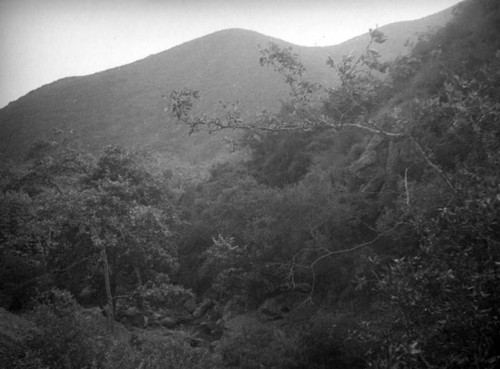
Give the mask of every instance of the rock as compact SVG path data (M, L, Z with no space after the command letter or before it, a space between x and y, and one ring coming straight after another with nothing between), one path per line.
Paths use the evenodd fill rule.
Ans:
M353 163L351 165L349 168L351 172L355 174L359 174L359 172L376 163L378 158L376 149L383 141L383 137L380 135L374 135L366 147L363 153L359 159Z
M190 313L192 314L196 309L196 298L197 297L193 296L186 300L184 304L184 308Z
M214 303L213 300L206 298L202 301L202 302L195 310L193 313L193 317L195 318L199 318L206 313L208 309L212 307Z
M239 304L232 300L230 300L230 301L226 303L222 309L221 316L220 320L224 323L228 321L232 318L239 315L243 314L245 312L239 305Z
M208 342L204 341L205 340L199 338L193 337L187 341L190 346L193 347L199 347L208 346L209 344Z
M217 325L215 322L209 321L207 322L202 322L199 326L199 331L204 334L207 335L211 335L214 330L216 329Z
M284 314L290 310L286 306L282 306L277 300L276 298L268 298L258 309L258 313L260 318L267 321L271 320L282 319Z
M158 312L152 312L149 317L151 325L152 324L154 324L158 322L163 319L164 316Z
M178 321L171 317L166 317L162 319L161 319L159 323L161 325L165 327L170 329L173 328L178 325Z
M252 314L244 314L235 317L226 322L224 326L225 330L238 334L242 334L248 332L254 331L260 329L263 325L258 318L258 317Z
M140 311L139 310L137 307L129 307L121 314L128 317L138 316L136 315L141 315Z
M220 339L220 343L223 344L233 341L237 337L242 336L248 333L252 333L264 328L264 324L258 319L258 317L252 314L244 314L235 317L225 322L224 326L224 330L222 335Z
M128 308L120 312L118 312L116 318L120 321L125 324L130 325L137 327L144 327L146 323L145 317L144 316L142 312L136 307L128 307Z

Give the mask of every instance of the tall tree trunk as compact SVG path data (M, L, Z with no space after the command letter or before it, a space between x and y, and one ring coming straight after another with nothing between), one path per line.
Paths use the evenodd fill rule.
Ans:
M143 282L142 281L142 276L140 271L138 267L136 266L133 268L135 269L135 273L137 278L137 282L138 286L142 286Z
M109 267L106 251L103 246L101 253L101 259L103 263L104 271L105 286L106 290L107 302L105 310L107 316L108 324L108 329L111 334L114 335L114 323L113 300L111 290Z

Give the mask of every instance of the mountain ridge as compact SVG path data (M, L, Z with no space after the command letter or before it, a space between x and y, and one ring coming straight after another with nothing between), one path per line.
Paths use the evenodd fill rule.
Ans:
M130 147L148 148L167 152L191 161L213 160L223 149L223 138L231 133L211 135L200 133L189 137L187 128L175 122L166 112L170 91L187 87L201 92L199 110L210 114L216 114L220 101L240 101L241 112L248 117L263 110L276 111L287 94L286 87L280 76L269 68L262 68L259 63L259 48L273 42L285 47L290 47L299 54L306 69L305 78L329 86L336 82L335 74L325 65L328 56L337 59L353 49L360 50L366 46L367 34L359 36L338 45L328 47L295 45L279 39L239 28L234 28L215 32L128 64L84 76L63 78L32 91L0 110L0 145L4 157L21 157L35 140L52 140L55 131L72 135L87 151L98 152L103 146L114 143ZM387 41L379 47L382 55L405 53L409 47L403 45L402 37L413 31L420 32L430 24L444 25L451 16L451 8L420 21L411 21L414 27L404 27L407 31L404 35L400 34L397 42ZM383 31L395 26L389 25L379 28ZM387 36L391 39L392 30Z

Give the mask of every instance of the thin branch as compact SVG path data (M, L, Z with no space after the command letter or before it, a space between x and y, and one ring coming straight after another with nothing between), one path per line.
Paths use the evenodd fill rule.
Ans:
M408 168L405 169L404 181L406 198L405 201L406 206L410 207L410 196L408 184Z
M326 254L321 256L311 263L310 266L312 268L321 260L325 258L337 255L353 252L365 247L366 247L374 243L404 223L400 222L397 222L395 226L388 230L378 235L373 239L350 248L341 250L331 251Z
M86 257L82 259L71 264L65 268L54 270L53 273L61 273L66 272L80 264L81 264L90 260L92 260L92 258L90 257Z
M357 128L368 131L372 133L394 138L404 138L409 136L406 133L402 132L391 132L381 129L374 125L372 126L364 124L356 123L344 123L339 126L344 127L352 127Z
M452 191L456 195L457 191L444 172L435 164L431 161L421 146L415 139L412 135L408 135L408 136L413 144L417 150L422 156L427 164L432 168L435 170L435 171Z
M314 248L301 249L293 256L290 268L289 276L295 284L294 276L292 274L296 267L300 267L311 270L312 278L312 283L309 294L308 298L304 302L299 305L300 306L308 302L312 302L312 297L314 293L316 282L316 276L315 267L317 263L326 258L334 256L348 253L356 251L371 245L394 230L401 225L405 223L401 222L397 222L393 227L388 230L379 234L373 239L369 241L359 244L350 248L341 250L329 251L325 248L313 249ZM295 260L302 252L310 250L309 251L315 250L316 251L321 250L328 251L327 253L319 257L310 264L306 265L297 264Z

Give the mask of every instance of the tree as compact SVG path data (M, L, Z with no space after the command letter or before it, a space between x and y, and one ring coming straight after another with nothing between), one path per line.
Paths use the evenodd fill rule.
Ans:
M116 296L127 294L146 281L151 279L158 273L175 273L178 267L176 244L174 238L178 218L168 190L161 177L153 175L142 166L139 154L130 152L118 147L108 147L98 161L87 160L85 155L60 145L54 145L48 150L32 150L31 159L23 170L6 184L1 199L1 206L6 210L0 222L5 239L1 250L12 267L19 256L24 255L28 263L25 268L32 264L39 265L39 278L43 277L47 284L44 288L49 288L53 285L68 290L82 301L93 303L105 301L108 311L108 317L112 317ZM30 291L28 300L36 291ZM39 282L36 287L43 287Z

